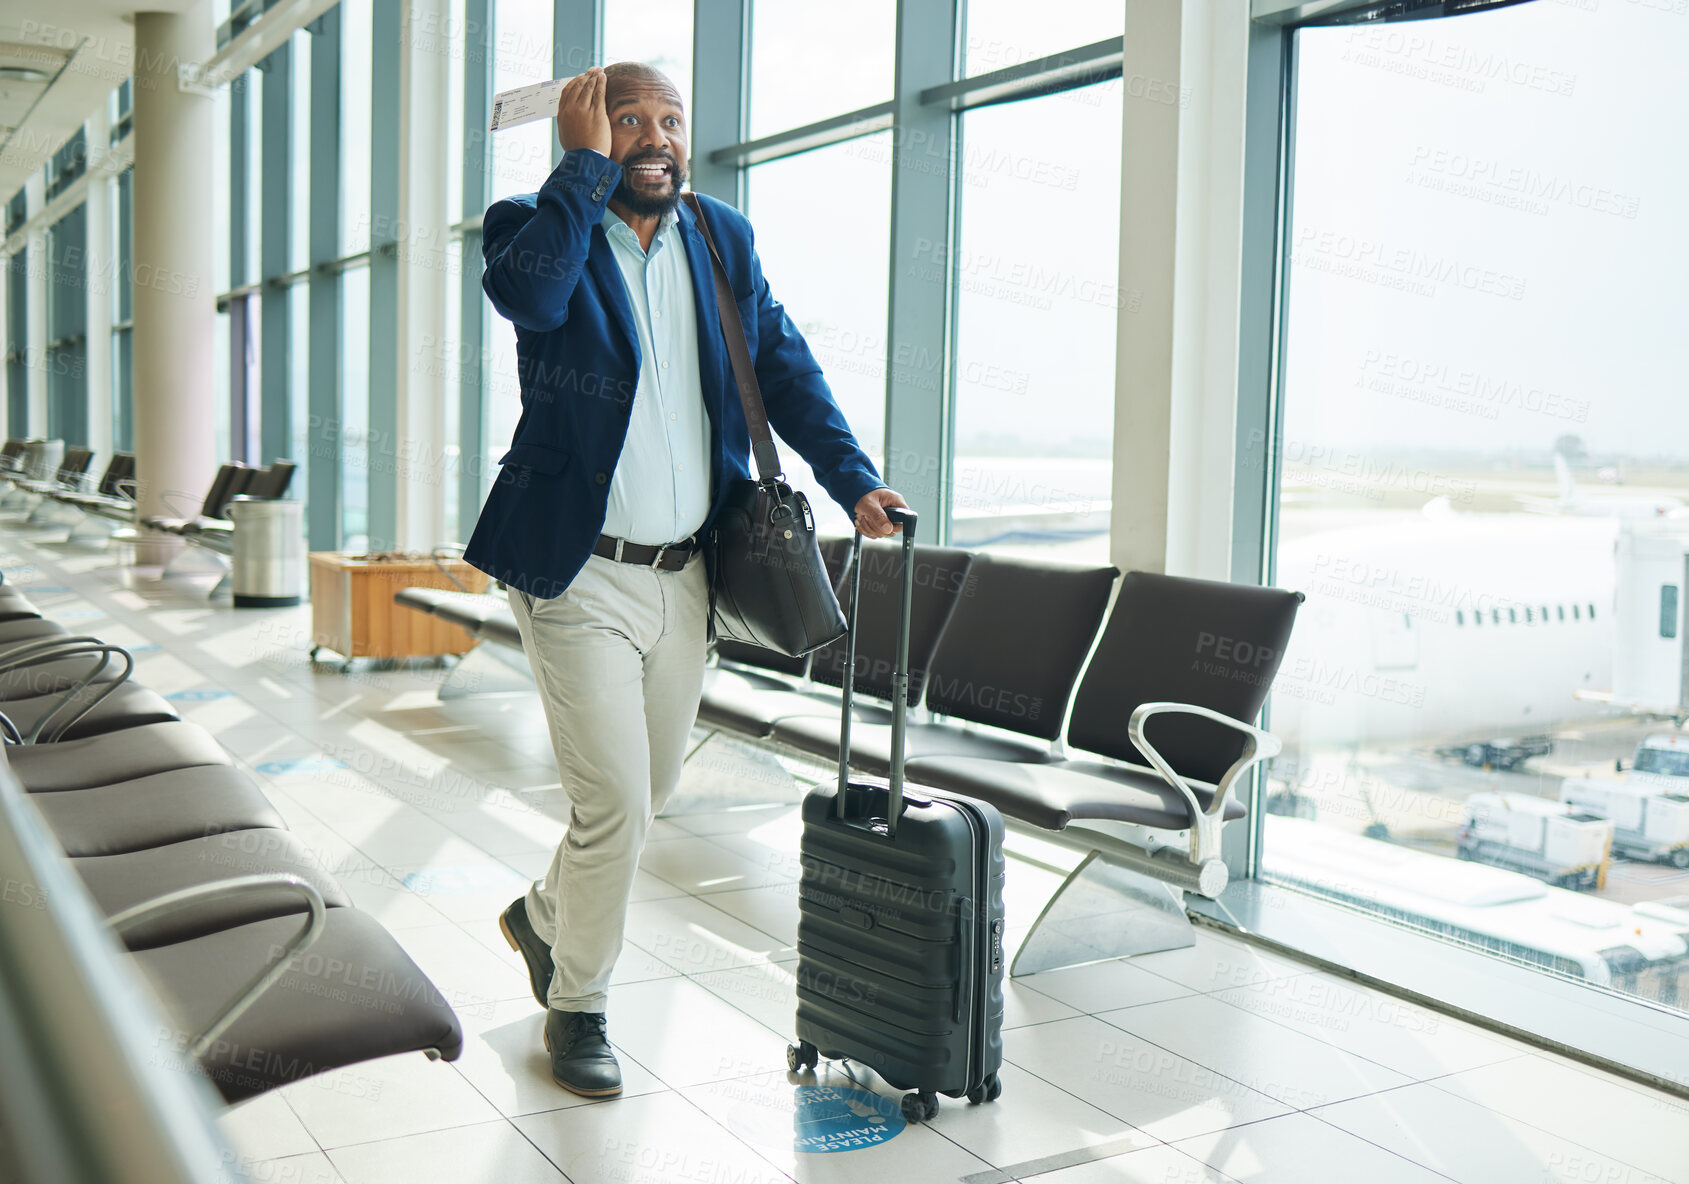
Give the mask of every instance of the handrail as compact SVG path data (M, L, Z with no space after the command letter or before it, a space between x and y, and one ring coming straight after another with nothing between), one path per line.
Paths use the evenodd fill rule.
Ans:
M69 866L38 811L0 759L0 924L0 1044L9 1051L0 1060L0 1124L28 1182L87 1181L96 1184L229 1184L247 1179L212 1118L222 1108L208 1081L156 1036L166 1021L102 921L84 885Z

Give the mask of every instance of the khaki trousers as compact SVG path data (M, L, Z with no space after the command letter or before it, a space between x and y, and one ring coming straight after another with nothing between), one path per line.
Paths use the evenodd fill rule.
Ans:
M604 1012L609 980L621 948L630 892L651 820L676 787L701 695L707 644L708 584L701 552L678 571L662 571L592 555L562 596L544 601L512 589L509 599L542 699L570 812L568 829L543 880L534 883L526 895L527 915L537 935L551 945L555 969L548 997L551 1009Z

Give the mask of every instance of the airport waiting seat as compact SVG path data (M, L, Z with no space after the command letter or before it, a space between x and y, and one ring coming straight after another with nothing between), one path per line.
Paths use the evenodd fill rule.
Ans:
M1223 822L1245 816L1233 789L1255 764L1277 754L1278 740L1252 725L1271 688L1303 596L1298 592L1129 571L1123 578L1115 605L1075 697L1067 732L1068 746L1095 755L1043 763L1011 763L968 756L930 756L911 759L906 768L911 782L989 801L1007 816L1089 853L1057 898L1088 872L1094 857L1146 875L1173 889L1216 895L1227 882L1219 845ZM1109 943L1130 938L1124 924L1088 936L1084 961L1142 950ZM1012 973L1024 973L1072 963L1046 960L1056 955L1029 936ZM1054 898L1040 922L1060 912Z
M1088 567L978 553L973 558L965 584L935 652L925 697L926 708L944 718L908 724L905 757L969 756L997 761L1044 762L1059 758L1058 744L1067 706L1101 624L1118 570L1112 566ZM839 733L837 718L798 716L778 720L771 735L776 742L836 761ZM890 774L891 729L888 721L853 721L851 737L852 764L877 777ZM895 589L871 610L876 616L896 610Z
M400 590L393 595L395 603L427 613L465 629L472 637L519 650L522 646L521 638L507 601L503 596L490 593L476 593L436 588L413 587Z
M41 618L40 610L28 598L25 594L14 586L0 584L0 624L24 620L37 620Z
M353 907L344 889L291 831L255 783L203 729L173 718L61 741L4 745L0 792L26 791L96 903L110 919L166 1014L159 1035L190 1049L199 1041L198 1064L229 1101L365 1059L418 1050L451 1060L462 1051L462 1030L449 1004L386 930ZM47 661L27 668L63 677L75 664L53 656L91 639L65 638L52 621L29 619L0 623L0 664L13 655L12 675L0 675L0 692L16 691L17 657L41 636L7 638L6 633L49 626ZM25 723L37 697L11 696L0 708ZM124 682L101 707L128 695L158 696ZM226 1015L233 1018L219 1039L198 1040ZM98 707L76 723L84 734L100 723ZM183 891L200 894L184 907L165 902ZM337 976L331 984L322 977L325 965Z
M224 516L229 501L242 492L255 471L247 466L237 463L228 463L220 466L205 494L197 514L193 516L150 515L139 523L146 528L180 535L183 527L201 517L219 518Z
M103 517L126 519L134 513L135 457L129 453L116 453L108 463L97 484L92 490L77 490L53 491L48 494L54 500L91 514Z
M67 448L57 469L51 479L19 479L16 483L17 488L39 496L47 496L58 490L76 490L82 483L94 454L92 449L78 446Z
M228 516L228 504L217 515L203 513L194 520L183 523L174 531L189 541L224 555L232 554L234 525ZM295 463L288 460L277 460L264 469L252 470L238 495L231 495L227 503L232 503L234 496L274 500L285 496L296 468Z
M73 866L107 916L174 892L240 876L295 875L315 886L327 908L344 908L352 903L341 887L292 831L279 826L226 829L123 852L79 855L65 847ZM199 901L181 910L148 919L124 930L121 938L130 950L139 950L181 941L234 926L301 913L300 898L296 892L279 888Z
M64 441L60 439L31 438L23 442L12 463L0 474L5 480L15 485L25 481L50 480L64 456Z
M90 786L28 790L69 857L87 857L121 855L186 842L219 833L284 828L284 821L254 781L242 771L229 765L209 764L164 770ZM36 744L25 749L57 747ZM8 754L25 750L13 745Z
M452 1008L438 989L376 920L352 906L326 909L322 932L304 957L229 1026L200 1059L200 1067L229 1103L319 1073L398 1052L420 1051L450 1061L460 1056L464 1035ZM135 952L130 956L154 988L176 1031L184 1036L201 1031L248 985L255 966L262 966L301 929L298 916L283 916L247 923ZM250 1056L253 1049L266 1050L263 1057Z
M102 689L108 692L59 733L58 738L65 740L82 739L155 723L176 721L180 718L170 704L154 691L132 683L123 683ZM64 696L61 692L26 696L0 701L0 712L22 736L28 736L62 704Z
M111 785L146 776L202 766L233 767L230 757L202 727L178 720L134 727L123 732L47 744L6 747L4 756L25 791L50 792Z

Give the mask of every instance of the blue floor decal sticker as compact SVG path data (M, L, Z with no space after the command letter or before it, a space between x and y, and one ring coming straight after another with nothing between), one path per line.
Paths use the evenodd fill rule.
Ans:
M868 1091L820 1085L795 1088L794 1149L801 1153L829 1153L855 1150L887 1142L903 1131L906 1125L898 1101Z

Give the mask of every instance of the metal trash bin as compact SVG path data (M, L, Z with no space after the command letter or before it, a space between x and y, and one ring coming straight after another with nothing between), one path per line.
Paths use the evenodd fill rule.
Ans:
M304 572L303 503L294 500L254 498L239 495L230 502L227 513L233 525L232 570L232 596L234 608L270 608L296 606L301 603Z

